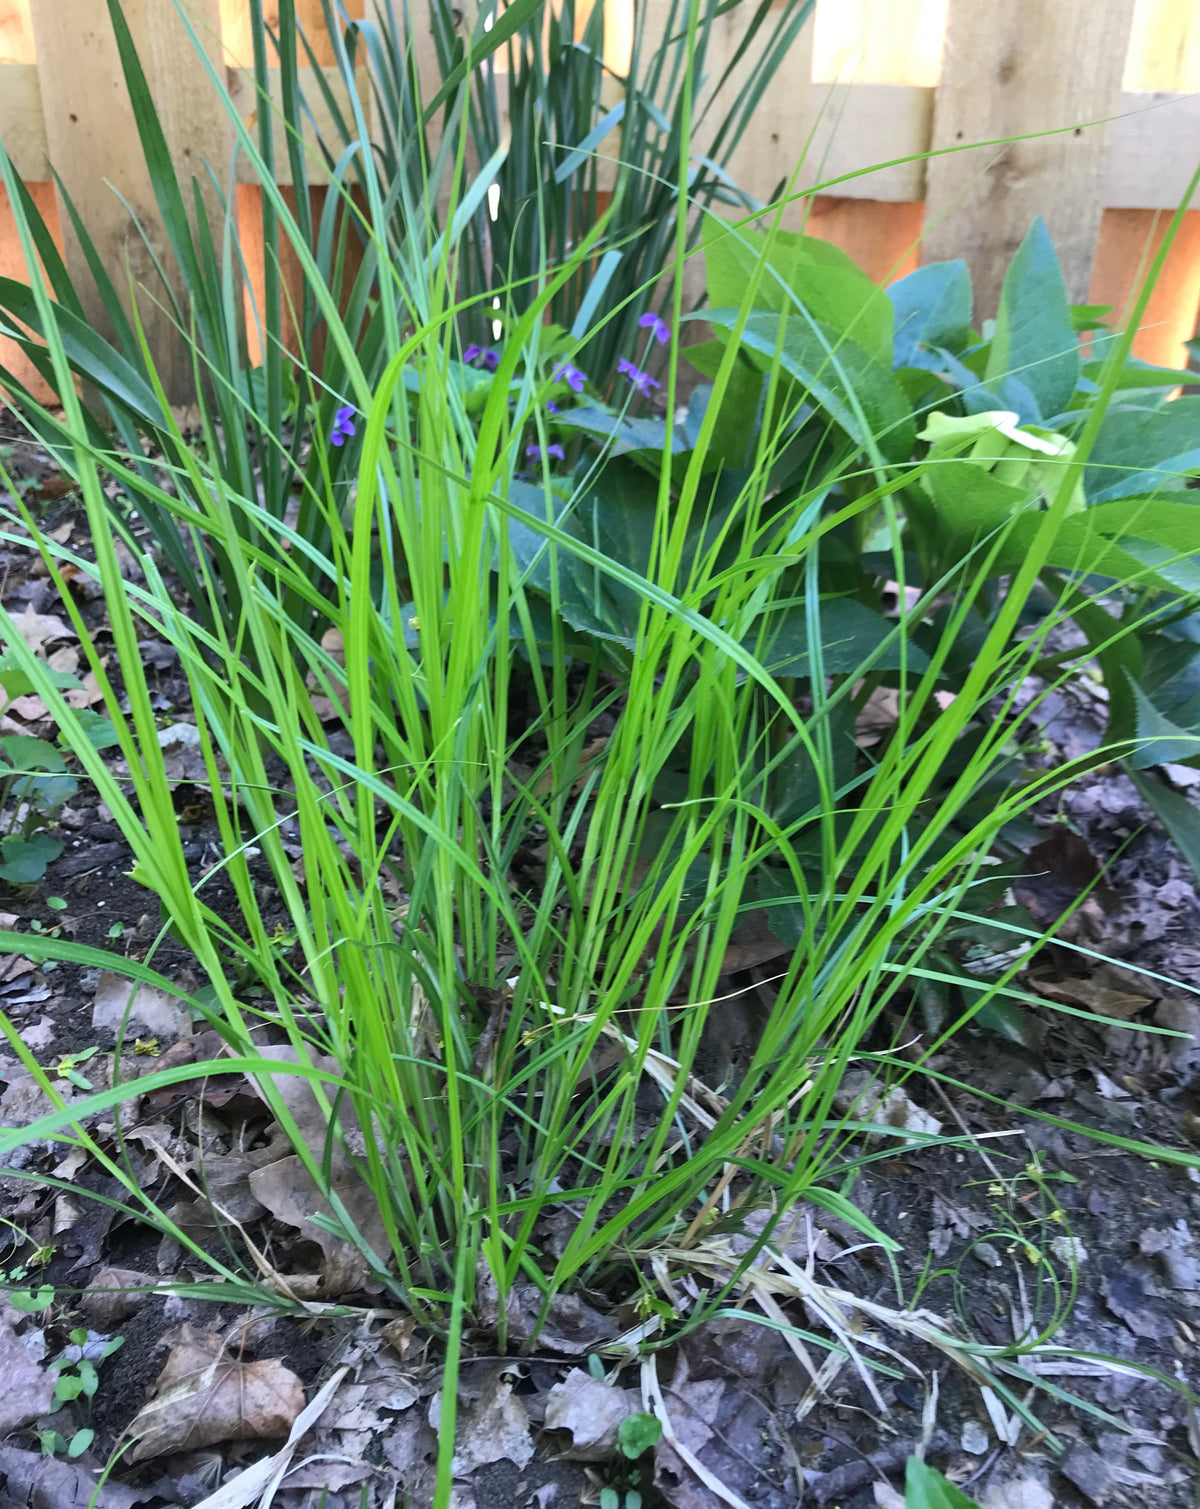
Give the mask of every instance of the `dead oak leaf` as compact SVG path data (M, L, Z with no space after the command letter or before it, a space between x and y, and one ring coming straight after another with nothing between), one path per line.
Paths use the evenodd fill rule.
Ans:
M110 1481L98 1486L94 1470L64 1460L46 1457L43 1453L3 1445L0 1449L0 1472L6 1483L6 1503L16 1503L31 1509L132 1509L157 1497L153 1487L134 1489Z
M55 1379L49 1371L41 1367L34 1355L15 1333L15 1327L24 1317L4 1301L0 1310L0 1370L6 1382L0 1400L0 1434L6 1436L50 1410L54 1393Z
M13 622L27 645L35 654L43 650L47 644L77 638L74 629L58 616L37 613L30 604L20 615L14 616Z
M139 1412L127 1429L135 1442L127 1458L132 1462L199 1448L220 1441L285 1437L306 1403L302 1381L276 1358L244 1363L229 1353L217 1332L202 1331L185 1323L179 1328L179 1338L155 1384L153 1397Z
M614 1455L620 1426L626 1417L638 1407L638 1398L629 1392L606 1383L574 1367L563 1381L552 1386L545 1397L545 1426L547 1430L570 1432L571 1445L558 1454L568 1460L601 1461Z

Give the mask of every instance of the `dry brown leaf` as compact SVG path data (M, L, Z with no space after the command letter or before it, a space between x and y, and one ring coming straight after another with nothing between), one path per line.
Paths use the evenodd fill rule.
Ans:
M77 671L80 663L80 651L75 645L66 645L52 653L47 659L51 670L73 674Z
M879 687L873 691L858 713L855 728L857 742L864 747L874 744L897 723L899 716L899 692L893 688Z
M355 1247L311 1220L316 1213L329 1218L334 1212L318 1192L300 1157L292 1154L251 1172L248 1179L250 1194L276 1218L293 1227L319 1246L326 1261L315 1292L323 1297L345 1294L361 1288L370 1273L367 1262ZM374 1196L350 1166L344 1153L336 1149L331 1164L331 1181L356 1227L381 1257L389 1250L386 1232Z
M82 678L82 684L79 688L67 689L64 693L64 699L69 706L78 709L87 708L103 701L103 694L96 672L89 670Z
M347 1146L335 1140L330 1148L328 1120L309 1082L301 1076L283 1073L273 1076L273 1085L288 1109L317 1164L328 1164L331 1183L354 1226L382 1261L390 1250L387 1230L374 1195L355 1170L351 1156L365 1153L365 1136L347 1096L338 1103L338 1121ZM251 1193L279 1219L301 1230L305 1237L319 1244L326 1261L319 1291L326 1297L360 1288L369 1273L368 1264L356 1248L311 1221L313 1214L332 1215L332 1211L316 1189L301 1159L295 1154L265 1165L249 1177ZM339 1072L335 1059L313 1054L312 1066L334 1075ZM271 1049L271 1058L297 1062L297 1050L282 1044ZM331 1102L337 1097L333 1087L326 1085L324 1089Z
M0 1375L4 1380L4 1387L0 1394L0 1434L6 1435L49 1411L52 1405L55 1383L54 1375L40 1366L32 1353L17 1336L14 1328L23 1317L6 1301L0 1301Z
M154 1285L154 1277L144 1272L113 1267L105 1267L96 1273L80 1297L79 1305L91 1325L99 1331L111 1331L140 1308L146 1297L145 1291Z
M128 978L113 972L104 972L99 977L93 1002L92 1026L117 1032L122 1031L132 1047L132 1039L139 1035L152 1035L172 1045L192 1034L192 1020L183 1001L154 986L132 984Z
M154 1396L138 1413L126 1431L135 1441L126 1459L132 1462L197 1448L220 1441L285 1437L305 1404L302 1381L276 1358L246 1363L229 1354L218 1333L202 1331L185 1323L179 1327L178 1340L154 1386Z
M573 1368L562 1382L553 1386L546 1396L545 1426L549 1430L562 1430L570 1433L572 1444L559 1454L564 1460L599 1461L610 1457L615 1450L618 1430L623 1420L640 1406L627 1391L602 1382L581 1369Z
M77 636L73 628L61 618L54 615L37 613L30 604L23 613L14 617L15 625L28 646L35 654L47 644L63 640L75 640Z
M1035 979L1031 981L1037 992L1052 1001L1081 1008L1115 1020L1127 1020L1151 1006L1156 998L1140 988L1131 988L1132 985L1142 986L1141 978L1115 966L1102 963L1088 976L1055 980Z
M6 983L33 972L37 967L33 961L22 956L9 954L0 957L0 983Z
M512 1392L512 1384L502 1365L486 1379L475 1398L464 1408L460 1405L456 1423L453 1475L457 1478L468 1478L477 1468L506 1459L522 1468L533 1458L534 1448L529 1429L529 1419L523 1404ZM441 1417L441 1393L430 1400L429 1423L437 1430Z
M146 1503L158 1497L154 1486L136 1490L110 1481L99 1487L94 1471L65 1460L47 1457L41 1453L4 1445L0 1450L0 1474L4 1477L7 1489L6 1502L19 1504L30 1509L133 1509L134 1505Z

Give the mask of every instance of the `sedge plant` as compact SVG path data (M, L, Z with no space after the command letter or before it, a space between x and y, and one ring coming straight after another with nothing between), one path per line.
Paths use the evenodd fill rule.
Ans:
M952 921L964 912L1002 826L1072 777L1071 768L1010 780L1012 696L1043 645L1013 632L1068 510L1117 372L1104 381L957 696L941 705L939 675L1014 523L991 529L913 603L903 592L887 642L847 665L822 629L821 558L848 519L883 531L904 585L898 495L922 477L893 432L831 433L787 489L775 486L798 420L818 395L785 368L782 337L763 355L762 423L719 511L707 478L710 449L780 225L776 214L750 272L691 452L678 466L666 441L643 570L622 563L575 525L613 456L603 443L560 471L544 442L529 476L528 435L546 438L546 401L567 356L546 363L547 311L610 231L604 216L570 253L538 262L538 295L502 305L507 334L492 381L473 400L457 377L460 322L498 296L492 286L464 300L460 240L492 178L469 175L461 137L444 222L367 173L365 220L375 245L382 361L365 367L357 338L266 161L228 100L232 128L297 259L344 375L338 408L312 429L299 506L320 528L304 530L230 477L195 338L203 436L185 443L134 314L131 323L176 485L165 489L98 435L71 383L70 324L37 278L30 285L96 550L93 564L32 529L70 614L63 565L93 575L103 589L116 653L109 666L79 633L120 745L121 769L103 756L10 615L0 612L0 635L134 851L135 869L209 985L191 1004L220 1034L229 1056L66 1100L3 1017L0 1027L55 1109L34 1126L0 1135L0 1151L41 1136L83 1144L113 1175L141 1220L176 1235L110 1137L88 1119L158 1085L240 1069L257 1087L312 1183L316 1225L354 1273L444 1335L447 1353L437 1502L449 1502L456 1364L470 1320L490 1307L504 1348L513 1293L532 1295L538 1327L558 1293L585 1282L630 1295L657 1252L669 1266L704 1250L754 1207L778 1214L802 1198L837 1211L886 1242L837 1188L847 1128L833 1101L850 1057L881 1032ZM138 642L149 630L175 646L189 684L235 908L218 910L184 855ZM800 943L784 957L771 1004L736 1071L706 1085L700 1065L722 1003L724 960L744 915L785 905L801 918ZM125 536L103 493L110 476L172 514L186 493L204 613L179 606L164 558ZM636 604L630 631L589 656L569 621L567 586L581 577ZM845 761L846 714L863 682L886 677L898 696L895 732L871 758ZM809 623L804 677L772 674L771 611L799 599ZM152 970L45 937L3 935L0 948L109 965L174 989ZM679 330L693 207L682 171L675 186L672 330ZM771 1235L771 1222L747 1251L727 1259L691 1324L725 1305ZM769 797L777 776L799 766L814 778L807 803L781 818ZM0 157L30 268L39 246L9 159ZM294 1303L304 1299L243 1231L260 1282ZM931 650L916 653L914 635L943 595L951 601ZM264 870L288 918L283 943L261 900ZM561 1206L571 1227L554 1255L541 1223ZM665 345L667 411L673 408L682 354ZM212 1254L227 1298L250 1281ZM142 568L133 582L117 566L120 539ZM684 18L694 47L702 8L693 0ZM768 863L777 881L772 898L758 884ZM845 367L835 339L824 367Z

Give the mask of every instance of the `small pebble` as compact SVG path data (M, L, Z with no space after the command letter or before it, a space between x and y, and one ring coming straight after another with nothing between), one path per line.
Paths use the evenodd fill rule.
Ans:
M995 1246L989 1242L983 1241L976 1244L973 1249L973 1254L977 1260L985 1266L993 1268L1000 1268L1003 1264L1003 1258Z
M978 1420L970 1419L963 1426L960 1439L961 1446L964 1451L975 1456L982 1456L989 1450L989 1436L985 1427Z

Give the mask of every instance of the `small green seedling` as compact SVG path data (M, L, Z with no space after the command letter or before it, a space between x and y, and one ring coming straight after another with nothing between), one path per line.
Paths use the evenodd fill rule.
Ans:
M638 1412L628 1415L620 1424L617 1437L617 1449L629 1465L621 1467L616 1474L619 1483L604 1487L601 1492L601 1509L642 1509L643 1496L640 1490L642 1470L634 1464L656 1445L662 1436L662 1423L653 1415Z
M94 1440L95 1432L86 1422L99 1384L98 1365L123 1345L123 1337L103 1337L82 1327L69 1332L69 1343L60 1357L49 1365L58 1372L54 1395L55 1408L73 1405L84 1414L85 1422L69 1439L56 1430L49 1429L39 1432L43 1454L50 1455L65 1453L70 1458L76 1458L85 1452Z
M14 885L34 884L42 878L48 865L61 854L64 845L47 831L78 789L78 781L68 773L63 751L48 740L23 733L0 737L0 879ZM14 699L34 691L32 682L8 655L0 655L0 714ZM90 741L99 749L112 744L116 737L111 720L84 709L79 713ZM69 672L48 672L58 687L77 689L83 684Z
M64 1055L54 1067L54 1071L60 1078L64 1078L77 1088L90 1092L93 1088L92 1082L79 1072L78 1066L86 1062L99 1052L99 1046L95 1045L78 1053Z
M5 1291L5 1297L13 1309L25 1313L37 1313L46 1309L52 1304L55 1298L55 1289L51 1286L43 1284L34 1287L30 1284L25 1287ZM24 1278L24 1270L14 1270L4 1277L20 1284Z

